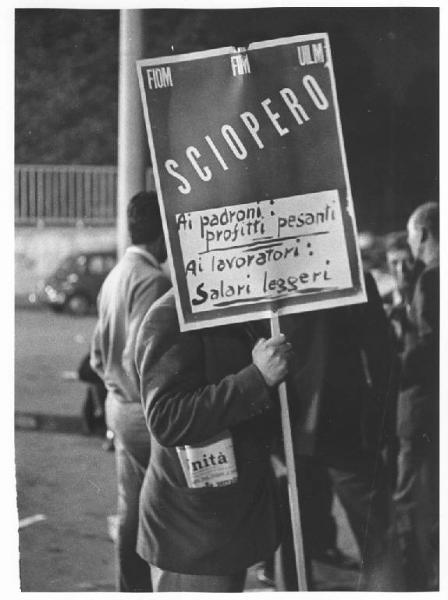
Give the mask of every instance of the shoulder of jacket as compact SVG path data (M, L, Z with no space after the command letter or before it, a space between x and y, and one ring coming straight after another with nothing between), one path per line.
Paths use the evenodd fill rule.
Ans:
M422 288L423 289L427 287L436 285L439 279L439 269L438 265L434 266L432 265L425 268L420 274L417 280L416 287Z
M167 292L158 298L152 305L145 317L145 321L150 325L157 325L161 319L165 322L174 322L178 325L177 313L176 308L173 290L170 288Z
M439 265L437 264L431 264L426 267L425 268L420 275L421 280L422 279L437 279L439 276Z
M142 257L136 254L130 254L125 257L129 259L123 264L121 277L124 280L128 281L130 286L135 287L139 286L147 282L153 282L160 279L161 280L167 279L167 277L163 271L151 264Z
M429 269L425 269L418 278L416 283L413 298L413 303L425 302L435 300L439 292L439 282L438 271L433 268Z
M180 331L178 319L172 290L168 290L166 293L156 300L143 318L137 337L137 345L146 345L147 340L155 336L160 339L162 338L171 339L171 337Z

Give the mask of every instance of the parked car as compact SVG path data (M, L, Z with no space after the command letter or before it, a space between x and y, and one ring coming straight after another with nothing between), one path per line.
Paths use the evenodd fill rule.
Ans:
M92 251L72 254L65 258L51 275L38 286L37 295L38 301L48 305L56 312L68 311L73 314L80 315L88 314L95 307L97 295L104 280L116 263L116 251Z

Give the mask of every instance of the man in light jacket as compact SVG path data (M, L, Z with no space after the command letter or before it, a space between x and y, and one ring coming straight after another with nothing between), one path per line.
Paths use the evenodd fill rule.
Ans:
M439 533L439 298L440 291L439 252L439 206L435 203L426 203L417 208L408 220L408 242L415 260L422 262L424 266L418 277L408 312L408 331L404 339L404 349L402 361L401 386L398 403L397 420L397 431L400 444L397 473L397 485L394 496L402 557L406 580L406 591L433 591L438 589Z
M132 244L104 282L98 299L98 319L91 347L91 366L102 378L107 388L106 419L108 427L114 432L115 438L118 498L117 580L116 591L131 592L151 591L151 579L148 565L138 555L135 550L138 524L139 494L150 456L150 440L141 405L138 384L132 376L132 369L136 336L143 318L154 302L170 288L170 282L159 265L166 259L166 251L156 193L140 192L130 200L127 211L128 227Z

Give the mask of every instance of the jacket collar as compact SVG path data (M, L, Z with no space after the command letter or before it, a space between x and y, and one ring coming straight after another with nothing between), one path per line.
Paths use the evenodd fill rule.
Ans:
M160 264L150 252L138 246L132 245L126 249L126 254L137 254L143 256L155 269L161 270Z

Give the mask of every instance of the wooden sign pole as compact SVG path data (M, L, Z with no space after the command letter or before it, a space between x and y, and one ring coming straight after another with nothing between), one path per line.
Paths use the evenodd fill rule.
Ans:
M307 591L307 584L305 566L305 560L299 502L292 437L286 383L282 382L278 387L281 411L281 419L283 435L287 474L289 503L290 507L294 549L299 591ZM278 314L275 311L271 317L271 335L273 336L281 334Z

